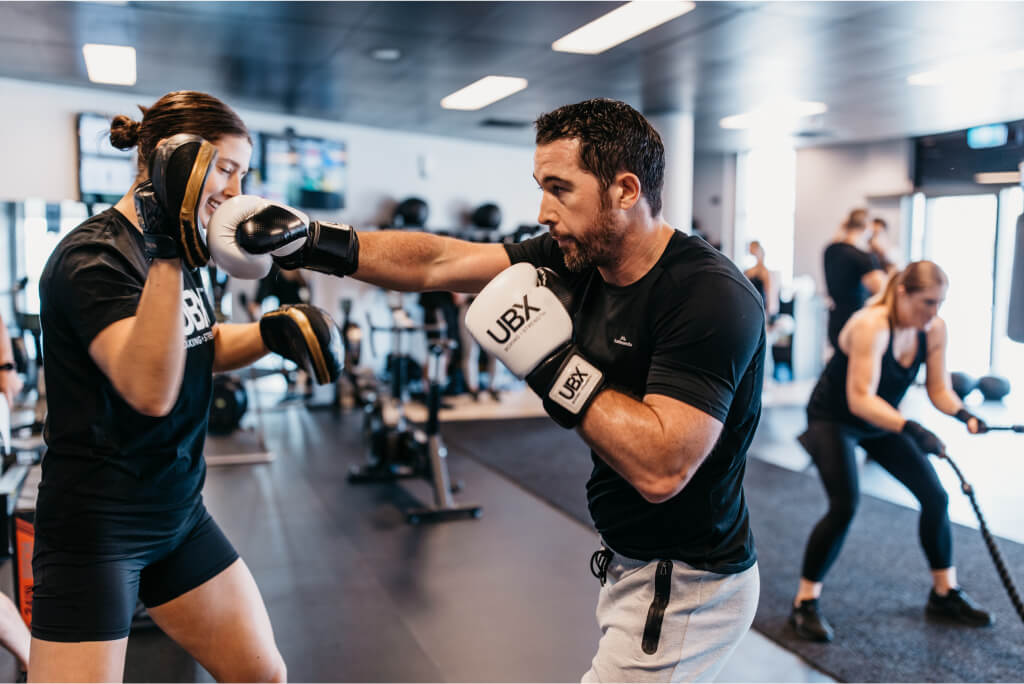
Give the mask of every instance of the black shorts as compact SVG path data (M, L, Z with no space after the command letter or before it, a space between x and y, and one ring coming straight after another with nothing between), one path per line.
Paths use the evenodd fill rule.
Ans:
M31 634L34 638L56 642L109 641L127 637L138 598L148 607L158 606L180 596L217 575L240 557L200 501L175 534L146 538L142 533L117 552L93 552L61 548L36 535L32 565L34 579Z

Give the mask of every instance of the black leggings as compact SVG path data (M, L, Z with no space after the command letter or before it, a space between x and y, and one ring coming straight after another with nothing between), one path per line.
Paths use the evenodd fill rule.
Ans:
M865 438L861 432L838 423L811 420L806 431L798 439L811 456L819 472L829 500L829 510L818 522L810 535L804 557L802 577L813 582L821 582L840 551L855 512L859 497L859 478L854 449L859 444L877 462L906 487L920 502L919 533L921 544L932 570L952 567L952 537L948 511L948 496L927 456L906 436L894 432Z

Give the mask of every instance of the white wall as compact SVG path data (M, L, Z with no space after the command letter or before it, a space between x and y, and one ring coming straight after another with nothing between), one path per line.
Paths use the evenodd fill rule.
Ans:
M463 227L465 215L483 202L494 202L503 210L502 232L512 231L521 223L535 223L540 197L533 179L533 147L492 144L372 128L236 108L252 131L282 132L285 127L293 127L297 134L345 141L349 160L346 209L336 212L309 212L317 218L348 223L360 228L389 222L395 203L411 195L423 198L431 206L427 228L450 229ZM149 105L159 97L0 79L0 145L4 163L0 165L0 200L20 200L34 196L50 202L78 198L76 113L84 111L140 117L137 104ZM342 280L314 274L314 302L336 313L339 296L352 296L362 300L369 289L349 279Z
M910 140L901 139L860 145L806 148L797 151L796 174L796 187L794 275L812 274L818 286L818 291L824 293L822 253L835 234L841 222L853 207L867 207L871 217L878 216L886 220L894 243L899 245L902 232L910 229L902 224L898 197L912 192L913 146Z
M532 176L532 147L491 144L415 134L240 109L236 109L252 130L278 132L291 125L297 134L341 139L346 143L349 161L347 207L330 218L359 226L374 225L389 217L392 203L414 194L428 201L431 213L427 227L454 228L462 226L462 215L484 202L493 201L503 209L503 230L513 230L518 224L535 222L539 199ZM39 197L49 201L78 198L75 115L82 111L140 116L136 104L150 105L153 97L0 79L0 146L6 163L0 166L0 200Z
M722 244L724 253L730 253L735 220L735 189L736 155L720 153L697 153L694 157L693 186L693 218L698 221L702 230L712 242Z

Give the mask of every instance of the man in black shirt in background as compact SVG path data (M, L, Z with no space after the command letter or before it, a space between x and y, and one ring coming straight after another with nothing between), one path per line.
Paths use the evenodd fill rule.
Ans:
M659 135L639 113L624 103L600 99L563 107L538 118L534 176L542 192L539 220L550 233L515 245L477 244L421 233L383 231L359 236L350 227L305 222L302 216L273 209L257 213L235 234L239 245L253 254L273 253L278 265L352 276L392 290L481 292L466 317L472 334L545 398L545 407L560 425L575 428L592 450L594 468L587 487L590 512L605 544L590 561L602 585L596 614L604 635L584 681L652 681L713 680L752 622L760 590L756 558L742 486L746 452L759 420L765 346L765 324L761 297L737 268L703 240L680 233L660 217L665 152ZM564 368L584 365L604 381L574 385L575 404L555 405Z
M882 269L877 256L867 250L867 212L863 209L853 209L842 226L836 238L824 251L824 269L827 291L832 303L828 319L828 339L834 350L839 348L838 334L852 315L864 305L869 296L880 292L887 281L886 273Z

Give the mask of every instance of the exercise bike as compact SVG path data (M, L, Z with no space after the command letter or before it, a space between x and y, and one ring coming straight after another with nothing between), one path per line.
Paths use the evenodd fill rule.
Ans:
M451 482L447 464L447 450L441 438L439 417L445 361L454 343L446 338L444 325L416 325L400 306L392 306L392 326L376 326L369 320L371 347L374 333L385 332L391 333L393 361L390 381L391 392L365 407L363 433L368 449L368 463L361 466L353 466L348 475L348 481L355 484L374 482L390 482L410 478L423 478L432 483L434 504L415 508L406 512L408 523L435 522L468 517L479 517L482 512L481 506L456 503L452 495L461 490L461 485ZM427 394L428 417L423 430L412 428L405 414L404 407L408 391L407 383L408 357L403 351L405 341L412 334L421 332L438 334L428 345Z

